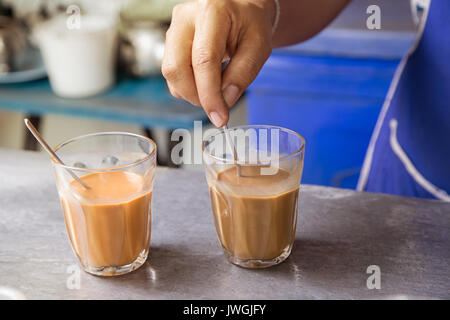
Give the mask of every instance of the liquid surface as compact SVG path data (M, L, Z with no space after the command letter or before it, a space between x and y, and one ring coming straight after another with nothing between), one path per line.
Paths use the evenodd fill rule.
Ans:
M217 180L210 187L210 193L218 238L223 247L231 254L240 259L252 259L265 260L277 258L284 250L288 250L292 245L295 233L297 212L298 185L293 185L288 172L281 169L274 175L260 175L260 167L241 167L241 177L237 173L237 167L231 167L218 173Z
M71 182L67 191L60 196L65 217L66 227L74 250L82 262L90 267L124 266L135 261L142 252L148 251L150 241L151 219L151 211L150 207L152 191L145 189L144 179L139 175L128 172L115 171L111 172L94 173L86 175L80 178L92 189L86 189L76 181Z
M92 189L86 189L76 181L72 181L71 188L74 192L86 202L115 203L126 201L128 199L135 197L138 192L142 189L143 185L142 176L133 173L118 171L112 171L110 172L105 172L88 174L80 178Z

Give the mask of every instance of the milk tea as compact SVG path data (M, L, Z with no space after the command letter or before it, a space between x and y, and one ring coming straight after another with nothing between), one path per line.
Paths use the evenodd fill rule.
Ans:
M268 260L277 258L284 252L290 252L295 234L297 214L297 204L299 189L297 179L291 179L287 171L280 169L273 175L261 175L259 166L240 167L240 176L235 165L218 173L217 178L214 183L210 185L210 193L217 234L222 247L231 255L241 260Z
M68 234L73 248L80 261L87 263L88 267L98 268L124 266L131 264L139 257L147 256L150 242L151 230L151 205L152 191L147 189L142 176L130 172L117 171L93 173L80 177L91 189L86 189L75 180L70 183L68 190L60 194Z

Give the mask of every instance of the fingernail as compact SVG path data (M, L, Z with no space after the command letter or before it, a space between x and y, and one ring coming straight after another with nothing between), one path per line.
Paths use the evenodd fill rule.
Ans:
M225 101L229 107L232 107L236 102L239 96L239 88L236 86L232 84L230 85L228 85L223 92L223 94Z
M219 113L214 111L210 113L209 116L211 120L216 127L222 127L223 125L223 119Z

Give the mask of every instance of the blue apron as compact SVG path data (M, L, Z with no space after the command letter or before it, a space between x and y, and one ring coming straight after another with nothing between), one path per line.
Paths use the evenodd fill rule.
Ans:
M379 192L407 196L438 199L450 201L450 10L450 0L432 0L419 34L417 43L400 63L380 115L372 137L358 183L358 189L373 192Z

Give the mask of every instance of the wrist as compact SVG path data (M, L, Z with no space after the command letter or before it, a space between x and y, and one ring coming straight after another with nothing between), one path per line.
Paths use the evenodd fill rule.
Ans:
M273 19L272 26L272 35L274 34L278 26L280 15L280 5L279 1L281 0L273 0L273 1L275 5L275 15Z
M273 34L275 30L278 23L279 13L279 5L278 0L250 0L250 2L252 2L256 4L262 8L265 13L266 18L269 26L270 26L272 33Z

